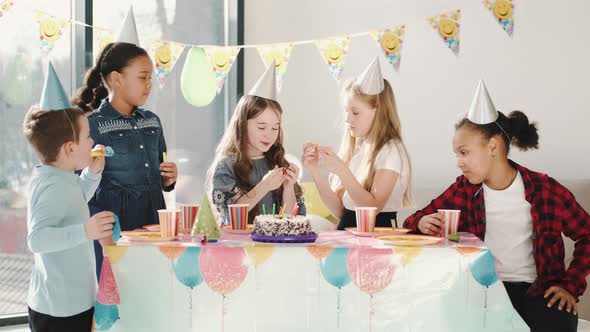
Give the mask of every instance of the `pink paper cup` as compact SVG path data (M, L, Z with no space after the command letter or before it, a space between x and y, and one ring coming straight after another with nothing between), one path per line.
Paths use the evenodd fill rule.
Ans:
M444 219L443 232L443 237L447 239L450 235L458 233L458 228L461 210L439 209L438 212L442 214Z
M249 204L230 204L228 206L229 218L232 230L246 230L248 221L248 212Z
M163 210L158 210L160 228L161 236L164 237L174 237L178 235L178 224L181 217L181 210L167 210L161 209Z
M373 232L374 230L377 212L377 207L356 207L355 210L357 227L357 231L362 232Z

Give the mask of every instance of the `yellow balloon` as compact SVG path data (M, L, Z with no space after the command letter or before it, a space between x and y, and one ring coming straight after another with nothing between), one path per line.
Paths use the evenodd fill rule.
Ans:
M262 264L271 257L275 249L274 245L265 243L255 243L255 245L253 246L246 247L246 251L249 258L254 262L255 266L258 266Z
M401 262L403 266L410 264L416 257L420 255L422 248L420 247L393 247L395 254L402 255Z
M128 249L128 247L126 246L108 245L103 247L103 251L105 256L109 257L111 264L115 264L119 262L126 253Z
M303 193L307 214L311 214L320 216L333 222L337 222L338 221L331 213L325 205L323 204L316 186L314 182L303 182L302 185L303 189Z

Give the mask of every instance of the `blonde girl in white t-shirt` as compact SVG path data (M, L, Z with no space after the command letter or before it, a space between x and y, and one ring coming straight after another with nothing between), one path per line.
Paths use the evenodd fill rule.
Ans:
M391 227L399 209L411 203L411 163L401 136L401 127L392 88L388 81L383 78L377 57L360 76L345 83L343 89L344 106L346 113L346 125L340 153L336 153L330 148L307 142L304 146L303 165L311 174L320 194L321 199L334 216L340 219L338 230L356 226L355 207L376 207L378 211L376 222L377 227ZM331 173L332 181L321 175L321 168Z

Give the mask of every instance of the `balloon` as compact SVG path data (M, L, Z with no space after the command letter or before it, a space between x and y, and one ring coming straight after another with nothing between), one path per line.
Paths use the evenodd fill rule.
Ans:
M397 255L401 255L401 263L403 266L407 265L413 261L417 256L419 256L422 251L422 247L404 247L400 246L398 247L394 247L394 250Z
M95 329L99 331L104 331L110 329L119 318L118 305L104 305L96 301L94 309L94 315Z
M103 250L104 256L107 256L112 264L117 264L127 252L128 248L127 246L107 245L102 248L104 249Z
M118 291L117 285L110 261L108 257L104 257L99 280L99 287L97 295L97 301L102 304L109 305L116 304L120 304L120 299Z
M302 184L304 200L305 202L306 210L308 214L317 215L333 222L337 221L335 217L334 218L329 210L324 204L320 197L319 192L314 182L303 182Z
M306 246L306 248L311 255L319 259L323 258L327 256L332 252L333 248L334 247L324 246L310 245L312 246Z
M177 280L184 285L192 289L197 286L203 282L203 278L200 272L199 267L199 256L201 252L201 247L188 247L182 255L178 259L174 264L173 267Z
M486 250L483 254L472 263L470 264L469 269L473 277L477 282L483 286L488 287L498 281L498 277L497 275L493 257L490 251Z
M349 249L347 248L335 248L329 256L325 260L321 265L321 271L323 276L325 280L333 286L339 288L339 289L347 285L351 282L351 279L347 269L347 256Z
M181 73L181 90L183 95L187 102L196 107L208 106L213 100L217 93L217 81L214 73L209 64L206 54L202 48L194 47L189 50L186 58L185 63Z
M256 267L262 264L271 257L275 249L274 245L267 243L255 243L255 246L250 246L245 249L249 258L250 258Z
M181 256L185 250L186 248L187 247L179 246L159 246L159 251L171 260L173 260Z
M247 255L243 247L202 247L199 263L201 273L208 287L217 292L225 296L239 287L246 277L248 272L248 268L245 261Z
M366 247L350 248L347 258L347 266L349 274L356 285L364 292L372 295L386 288L394 277L395 268L393 258L393 251L390 249L381 249Z

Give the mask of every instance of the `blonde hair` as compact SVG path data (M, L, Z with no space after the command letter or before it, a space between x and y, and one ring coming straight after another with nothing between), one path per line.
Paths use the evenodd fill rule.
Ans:
M384 80L384 90L377 95L367 95L360 90L353 80L349 80L343 85L342 97L346 99L351 98L357 98L368 105L371 109L375 109L375 115L369 131L365 140L370 146L370 153L364 156L361 165L366 165L361 174L365 174L361 183L365 190L371 191L376 171L374 165L379 152L387 144L393 140L399 152L403 154L408 163L408 172L409 178L408 185L403 196L403 207L411 206L413 202L411 181L412 177L412 168L409 156L401 135L401 125L397 110L393 89L388 81ZM353 156L357 142L357 138L353 137L346 127L339 153L344 162L348 165ZM404 165L402 157L402 167ZM398 181L401 181L401 175Z

